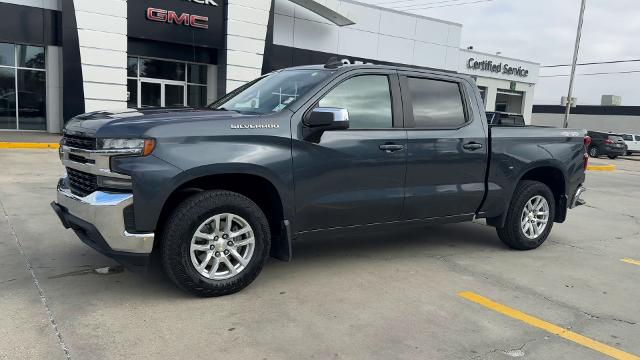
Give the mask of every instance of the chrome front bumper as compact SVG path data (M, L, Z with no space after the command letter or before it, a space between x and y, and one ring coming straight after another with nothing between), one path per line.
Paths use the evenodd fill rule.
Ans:
M57 205L61 207L72 216L92 225L100 234L110 249L104 249L110 252L119 252L139 254L151 254L155 238L153 233L137 234L128 233L125 229L123 210L128 206L133 204L133 194L96 191L84 197L80 197L72 193L67 184L65 176L58 182L57 195ZM62 215L61 219L65 225L65 220Z

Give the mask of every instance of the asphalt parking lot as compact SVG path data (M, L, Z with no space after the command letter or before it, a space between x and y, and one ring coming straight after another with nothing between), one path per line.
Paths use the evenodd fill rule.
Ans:
M254 284L236 295L211 299L196 299L179 291L155 268L145 275L120 272L102 275L92 270L117 265L81 243L71 231L64 230L48 205L55 197L56 180L64 171L54 150L0 150L0 359L158 359L162 358L295 359L597 359L609 358L638 359L640 349L640 261L640 236L640 161L602 159L594 163L613 163L619 168L612 172L588 172L586 205L571 211L567 223L555 225L548 242L536 251L516 252L503 247L494 230L481 222L401 230L392 234L363 233L359 238L321 238L294 243L294 262L270 261Z

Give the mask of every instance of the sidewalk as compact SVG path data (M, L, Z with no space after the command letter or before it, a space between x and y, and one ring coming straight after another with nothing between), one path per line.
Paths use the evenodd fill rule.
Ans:
M61 135L41 132L15 131L0 131L0 148L58 148L61 137Z

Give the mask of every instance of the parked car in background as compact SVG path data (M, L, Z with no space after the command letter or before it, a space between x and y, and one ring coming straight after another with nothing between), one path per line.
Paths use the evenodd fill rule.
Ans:
M640 135L634 134L623 134L621 135L627 147L627 150L626 155L630 155L634 153L640 153Z
M608 133L592 131L588 131L587 135L591 137L591 143L589 149L589 156L596 158L603 155L607 156L611 159L614 159L619 156L625 155L627 152L627 146L622 136Z
M489 125L504 126L525 126L525 121L523 115L519 114L512 113L498 112L486 112L487 120Z

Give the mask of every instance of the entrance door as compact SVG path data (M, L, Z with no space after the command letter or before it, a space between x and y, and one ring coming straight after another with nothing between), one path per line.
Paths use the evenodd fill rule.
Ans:
M139 92L140 93L138 97L140 100L139 107L175 107L186 106L185 86L183 84L171 82L154 80L140 80Z

